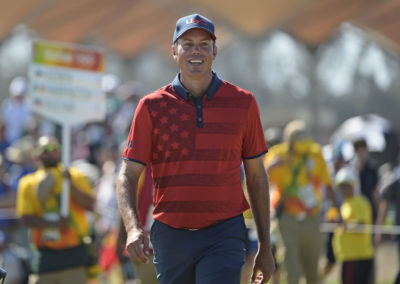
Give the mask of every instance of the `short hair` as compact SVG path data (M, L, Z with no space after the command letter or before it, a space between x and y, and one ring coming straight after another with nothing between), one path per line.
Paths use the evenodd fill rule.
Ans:
M358 139L353 141L353 144L352 142L355 151L356 151L360 149L368 149L368 146L366 140L364 138L360 138Z

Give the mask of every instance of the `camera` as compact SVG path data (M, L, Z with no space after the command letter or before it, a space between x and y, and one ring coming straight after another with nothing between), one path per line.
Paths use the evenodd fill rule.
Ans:
M6 273L7 274L5 270L1 268L0 269L0 284L3 284L6 277Z

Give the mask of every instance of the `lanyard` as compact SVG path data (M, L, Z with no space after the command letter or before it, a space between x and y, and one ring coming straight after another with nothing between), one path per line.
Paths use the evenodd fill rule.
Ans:
M306 163L308 159L308 155L306 154L304 154L301 158L301 159L295 167L293 167L292 159L289 160L290 169L291 169L292 178L290 183L284 190L283 196L286 196L287 194L294 193L294 192L296 189L297 182L299 174L302 168Z

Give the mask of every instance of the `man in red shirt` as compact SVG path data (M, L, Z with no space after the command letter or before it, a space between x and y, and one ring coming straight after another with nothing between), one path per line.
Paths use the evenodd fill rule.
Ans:
M127 249L132 259L148 262L149 240L140 223L137 208L137 181L146 165L151 164L154 183L154 222L151 232L151 241L154 251L154 261L160 283L239 283L245 255L246 230L242 214L249 206L242 190L240 168L243 161L245 170L248 194L258 233L259 248L255 259L252 281L262 283L268 281L275 267L271 254L269 234L269 198L268 181L261 157L267 152L258 107L253 94L221 79L212 70L212 64L217 54L216 39L213 22L201 15L195 14L178 19L173 39L172 53L180 71L172 83L144 97L139 103L134 116L126 147L123 154L123 161L118 179L117 190L119 205L127 233Z

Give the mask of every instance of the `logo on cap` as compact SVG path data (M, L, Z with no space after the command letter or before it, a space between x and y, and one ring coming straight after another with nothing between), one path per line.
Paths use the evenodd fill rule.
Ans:
M185 20L186 24L201 24L206 26L208 25L207 21L204 20L200 18L196 17L188 19Z
M217 39L214 33L214 24L208 19L198 14L194 14L184 17L181 18L177 21L173 39L174 44L178 38L184 33L189 30L195 28L199 28L204 30L208 32L213 40Z

